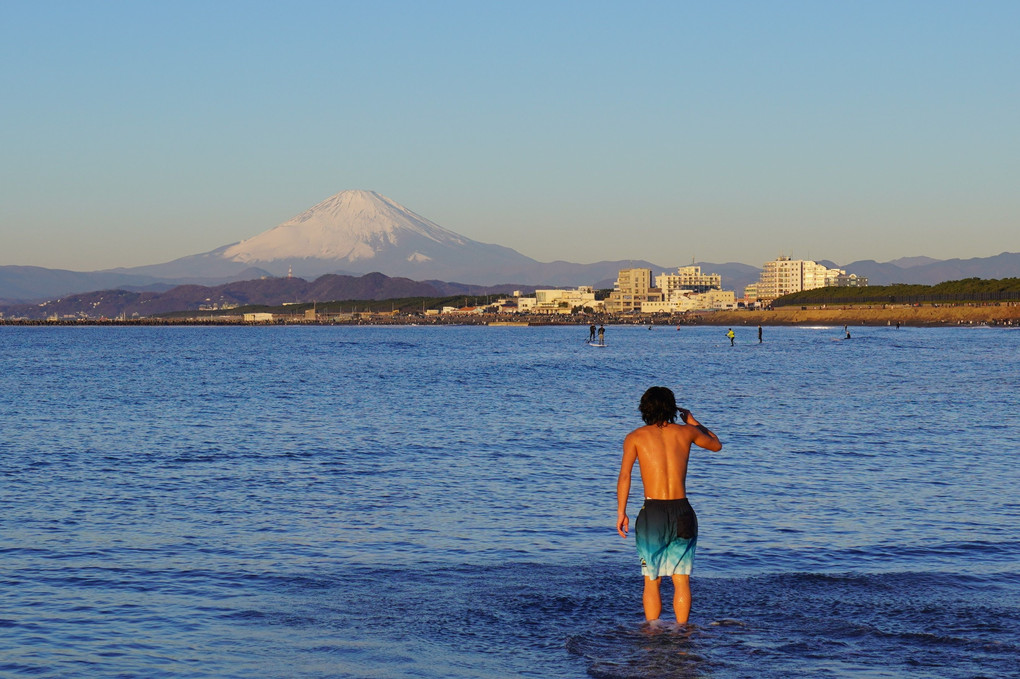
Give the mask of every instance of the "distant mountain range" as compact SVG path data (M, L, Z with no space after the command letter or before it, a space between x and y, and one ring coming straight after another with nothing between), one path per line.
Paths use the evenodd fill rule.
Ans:
M879 263L873 260L861 260L838 266L848 272L867 277L870 285L886 285L898 283L932 285L945 281L969 278L996 279L1020 277L1020 253L1003 253L990 257L963 259L937 260L925 257L917 257L905 258L884 263Z
M439 280L486 286L611 286L621 267L648 267L660 272L673 269L641 260L604 261L586 265L562 261L542 263L506 247L477 242L448 230L375 192L353 190L336 194L291 219L250 239L162 264L85 273L19 266L0 266L0 299L9 302L43 301L76 293L115 288L136 291L163 291L182 284L218 285L236 281L289 274L309 280L325 274L355 275L376 272L418 281ZM714 270L735 283L757 277L756 268L736 263Z
M414 281L455 281L458 285L515 288L589 285L611 287L620 268L645 267L660 273L676 269L640 260L623 260L581 264L559 261L544 263L502 246L477 242L446 229L375 192L354 190L340 192L276 227L241 242L161 264L92 272L77 272L26 266L0 266L0 304L40 302L91 291L116 289L138 293L162 293L181 285L223 286L235 282L285 276L290 272L302 279L317 279L326 274L353 276L381 271L385 276ZM1003 253L994 257L943 261L917 256L879 264L871 259L838 266L869 278L871 284L904 283L933 283L968 277L993 278L1020 277L1020 253ZM745 285L756 281L761 267L734 262L719 264L701 262L704 272L721 274L724 287L741 293Z
M127 316L151 316L176 311L256 305L278 306L289 303L353 300L377 300L414 297L443 297L459 295L477 296L513 292L505 286L495 287L465 285L438 281L414 281L404 278L391 278L378 272L358 277L328 274L310 282L299 278L270 278L229 283L217 286L181 285L162 292L115 289L68 295L49 302L0 306L0 311L13 318L44 319L52 315L63 316L84 314L91 318Z

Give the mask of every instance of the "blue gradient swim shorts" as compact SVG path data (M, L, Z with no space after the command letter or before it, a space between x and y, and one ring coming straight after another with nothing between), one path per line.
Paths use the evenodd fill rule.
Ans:
M655 579L663 575L688 574L692 572L697 540L698 526L696 514L686 498L670 500L646 499L638 515L635 526L635 537L638 553L641 559L643 575Z

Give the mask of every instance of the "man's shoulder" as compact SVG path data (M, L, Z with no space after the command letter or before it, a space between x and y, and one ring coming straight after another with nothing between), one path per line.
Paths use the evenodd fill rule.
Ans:
M663 431L670 432L674 432L678 433L683 431L687 425L680 425L676 423L667 423L661 426L655 424L645 425L637 428L628 434L628 438L634 437L637 438L649 436Z
M627 435L625 440L633 440L643 438L648 435L648 431L653 425L646 425L637 428L633 430Z

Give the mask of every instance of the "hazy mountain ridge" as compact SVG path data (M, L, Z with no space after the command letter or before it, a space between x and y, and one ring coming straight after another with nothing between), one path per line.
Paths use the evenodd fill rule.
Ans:
M356 276L374 272L415 281L461 281L466 285L494 286L515 280L517 286L557 287L585 285L611 287L620 268L647 267L658 273L676 270L641 260L622 260L580 264L563 261L540 262L504 246L477 242L446 229L373 191L341 191L277 226L243 241L161 264L92 272L78 272L19 266L0 266L0 299L15 302L42 301L95 290L161 291L184 284L212 285L292 274L308 281L326 274ZM967 277L1000 278L1020 276L1020 253L1003 253L994 257L939 261L924 257L905 257L885 264L866 259L838 267L868 278L873 285L902 282L930 284ZM756 281L761 267L731 262L724 264L700 263L705 273L721 273L724 287L741 295L745 286Z
M925 261L925 263L912 264L908 267L899 266L893 262L879 263L873 260L861 260L838 267L852 273L868 277L870 285L888 285L898 283L933 285L941 282L969 278L999 279L1020 277L1020 253L1004 252L990 257L963 259L937 260L922 257L901 259L895 261Z
M196 310L215 303L216 307L254 305L278 306L287 303L350 300L376 300L411 297L440 297L458 295L487 295L519 289L510 285L496 286L477 286L437 281L415 281L372 273L358 277L330 274L308 281L298 278L270 278L229 283L217 286L181 285L164 292L115 290L107 290L71 295L43 304L14 304L0 307L7 316L41 320L55 314L59 316L85 314L90 318L126 316L150 316L177 311Z
M137 273L130 269L84 272L29 266L6 265L0 267L0 301L12 303L40 302L71 294L106 289L119 289L135 291L164 291L182 284L200 284L213 286L236 281L249 280L269 275L265 271L251 267L240 268L233 276L197 276L180 279L164 278Z

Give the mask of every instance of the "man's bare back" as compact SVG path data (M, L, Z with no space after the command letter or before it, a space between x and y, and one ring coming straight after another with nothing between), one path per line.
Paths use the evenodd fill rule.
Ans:
M645 497L653 499L677 499L686 497L686 479L691 443L712 451L718 451L723 446L712 432L705 428L687 411L683 411L687 423L683 425L671 423L646 425L631 432L625 439L623 447L624 452L618 484L618 532L625 538L629 525L629 519L626 514L626 499L629 495L633 464L638 462Z

